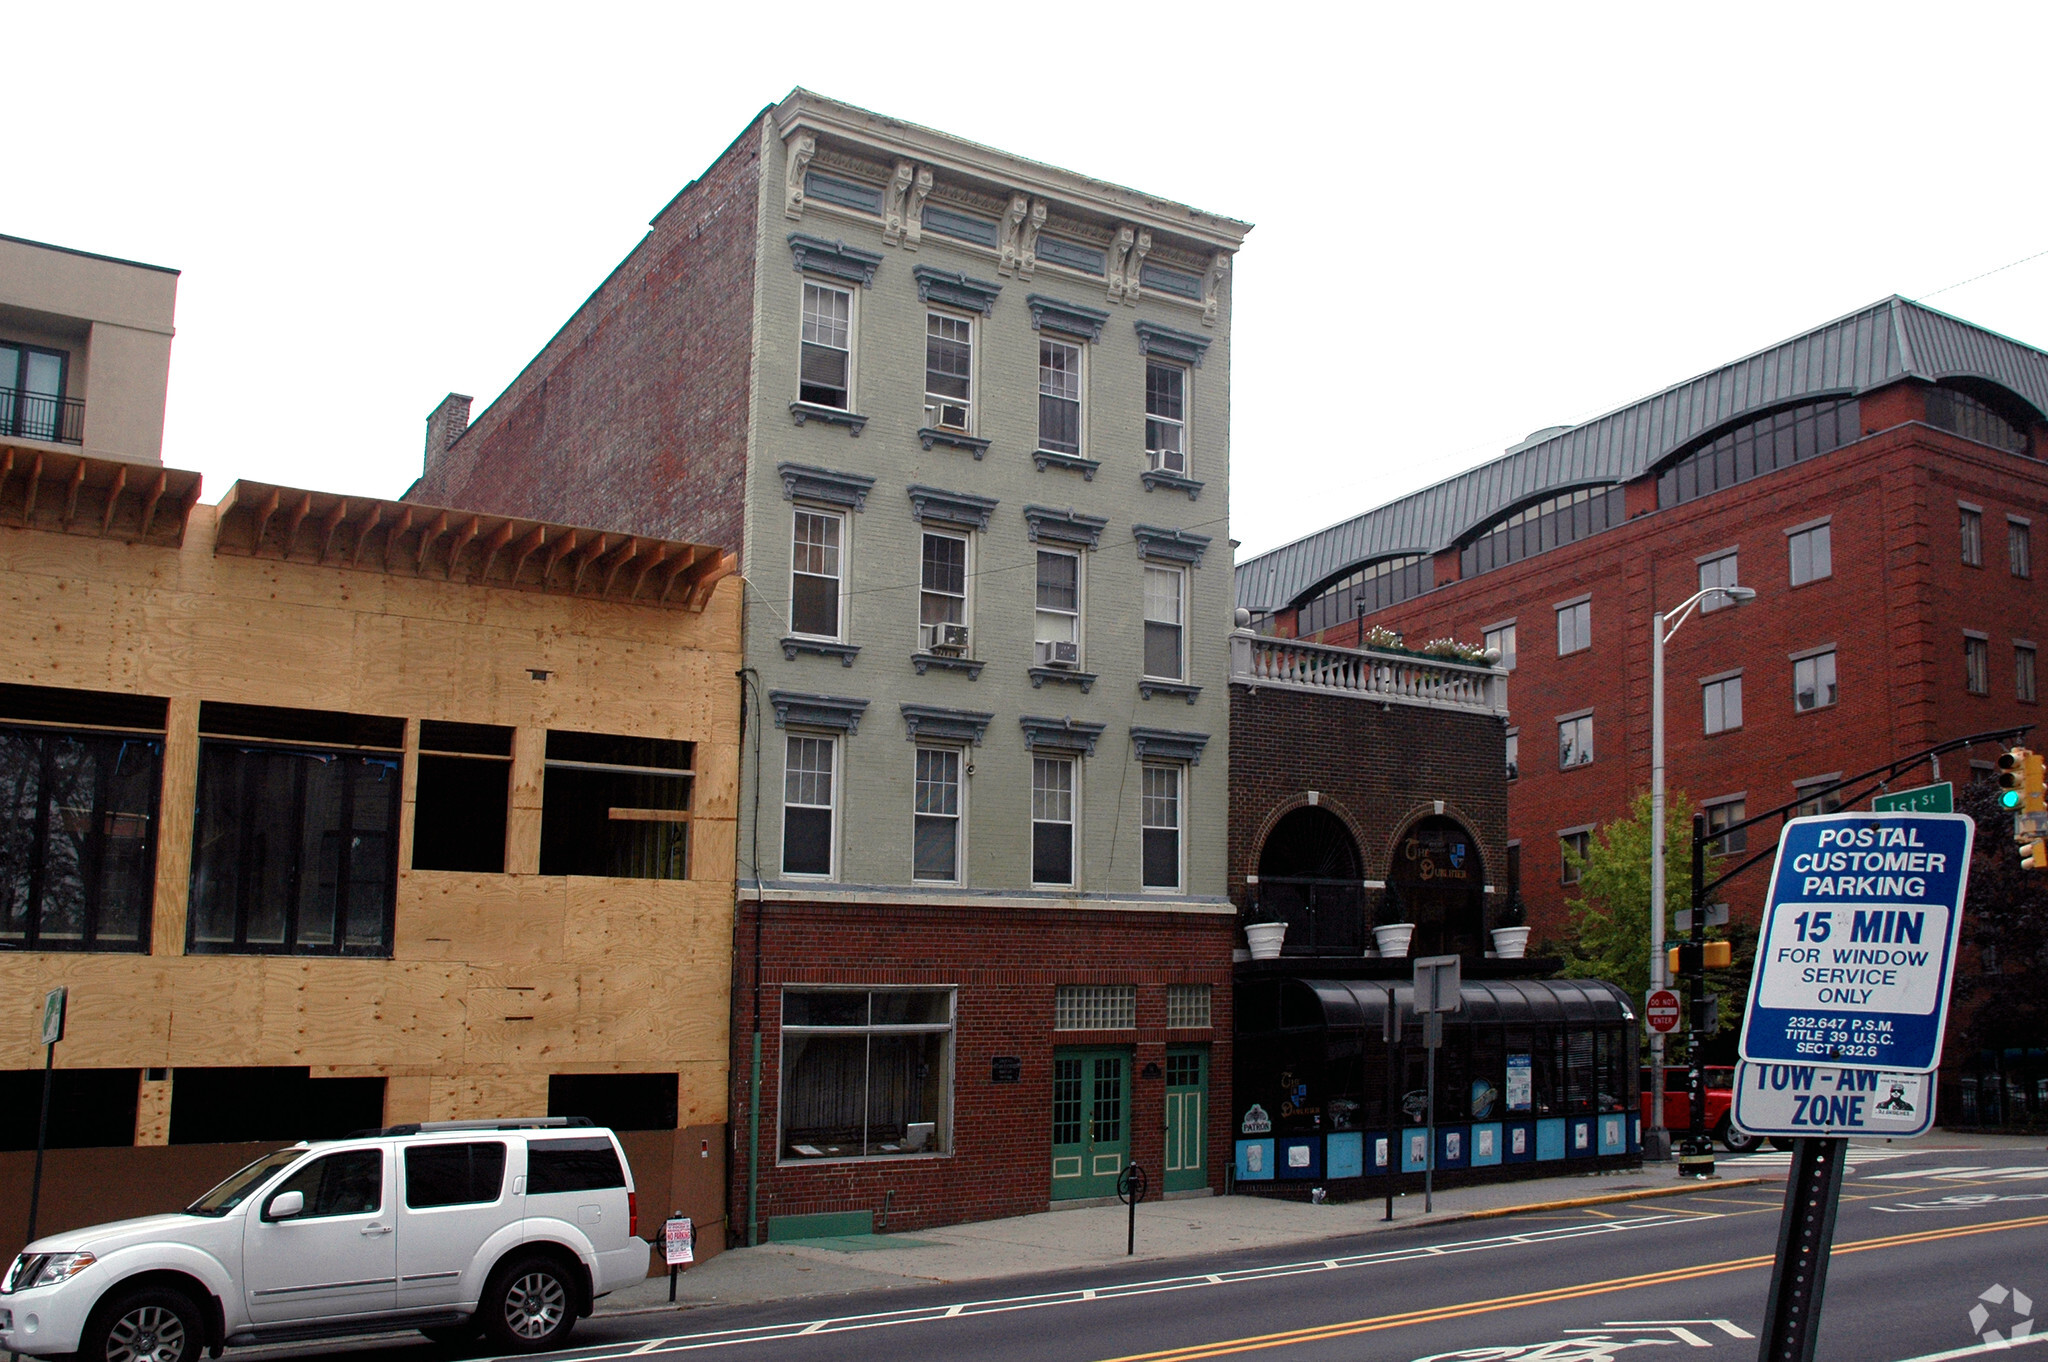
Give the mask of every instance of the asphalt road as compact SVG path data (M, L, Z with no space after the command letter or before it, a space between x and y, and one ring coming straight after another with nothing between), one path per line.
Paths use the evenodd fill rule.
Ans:
M1176 1270L1071 1272L992 1284L585 1320L561 1362L619 1362L707 1355L774 1362L1053 1360L1057 1362L1176 1362L1255 1355L1295 1362L1577 1362L1642 1357L1672 1347L1754 1359L1778 1227L1782 1185L1769 1184L1663 1199L1394 1231L1280 1251L1223 1255ZM1881 1362L1969 1355L1987 1329L2025 1338L2038 1309L2048 1339L2048 1153L1934 1149L1901 1155L1859 1150L1844 1191L1823 1312L1819 1356L1837 1362ZM291 1355L351 1362L445 1362L457 1354L421 1342L335 1350L309 1346ZM1785 1167L1786 1155L1724 1161L1729 1176Z

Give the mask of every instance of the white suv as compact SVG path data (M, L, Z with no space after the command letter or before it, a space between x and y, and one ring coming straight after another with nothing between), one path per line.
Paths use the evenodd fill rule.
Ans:
M28 1245L0 1284L0 1349L41 1357L78 1353L81 1362L197 1362L201 1350L293 1338L414 1329L446 1342L482 1334L504 1352L559 1347L596 1298L647 1277L649 1246L637 1237L637 1203L626 1158L613 1133L575 1117L540 1120L445 1122L400 1126L343 1140L293 1146L255 1160L180 1212L111 1223L44 1237Z

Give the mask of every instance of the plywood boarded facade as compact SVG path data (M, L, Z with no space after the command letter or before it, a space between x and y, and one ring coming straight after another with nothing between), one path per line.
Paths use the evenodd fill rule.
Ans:
M383 1077L386 1122L545 1113L551 1074L672 1072L678 1076L678 1131L634 1162L652 1210L703 1182L700 1223L717 1221L726 1114L740 582L702 569L722 554L679 545L700 566L666 602L626 599L620 565L676 556L581 532L589 561L503 572L480 559L483 546L527 539L524 523L453 534L433 547L350 558L346 510L315 517L301 538L219 548L215 536L245 490L233 488L220 506L191 505L181 542L121 535L112 499L73 525L44 524L17 480L0 491L0 683L167 699L148 948L143 952L0 951L0 1070L41 1067L31 1008L49 986L68 985L72 1011L58 1067L170 1070L142 1080L134 1143L164 1145L178 1070L214 1066L306 1066L313 1077ZM186 953L202 703L256 705L402 718L405 726L394 917L389 958ZM551 728L694 743L688 879L625 879L539 874L545 738ZM498 725L513 732L504 875L410 870L421 722ZM19 1227L0 1216L0 1238L11 1248ZM12 1163L0 1161L0 1188L12 1188ZM99 1199L103 1220L130 1208ZM81 477L89 501L103 468Z

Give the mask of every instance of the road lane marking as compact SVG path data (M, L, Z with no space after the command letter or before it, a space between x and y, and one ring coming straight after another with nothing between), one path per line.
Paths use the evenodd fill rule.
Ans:
M1544 1290L1281 1332L1117 1357L1104 1362L1192 1362L1241 1353L1317 1342L1485 1314L1705 1278L1773 1265L1776 1256L1768 1254L1591 1283L1578 1283ZM1899 1234L1835 1245L1832 1254L1841 1255L1910 1246L1944 1239L2048 1225L2048 1214L1978 1225Z
M1955 1359L1981 1356L1993 1352L2048 1342L2048 1334L2037 1334L2014 1340L1975 1344L1953 1350L1903 1359L1898 1362L1950 1362Z

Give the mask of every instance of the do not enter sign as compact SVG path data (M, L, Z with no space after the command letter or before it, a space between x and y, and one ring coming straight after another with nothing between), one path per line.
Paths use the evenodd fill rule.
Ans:
M1667 989L1657 989L1649 992L1646 1001L1646 1021L1651 1029L1661 1035L1676 1030L1680 1015L1680 1001L1675 992Z

